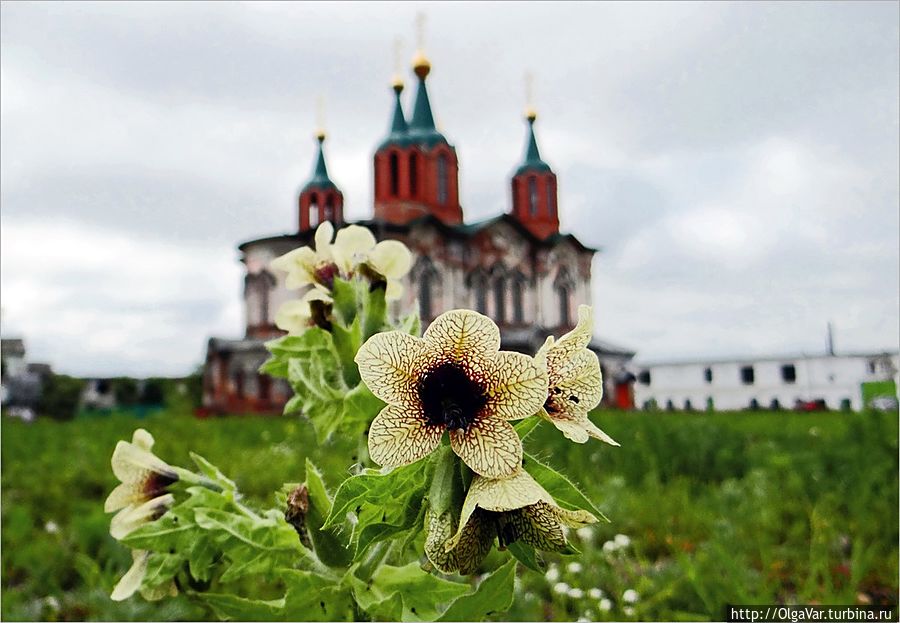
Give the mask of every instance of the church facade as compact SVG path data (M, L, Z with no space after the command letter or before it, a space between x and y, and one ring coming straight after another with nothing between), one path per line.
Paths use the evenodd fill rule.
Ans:
M550 334L558 336L574 328L578 305L591 303L591 263L596 250L582 244L573 234L560 233L556 174L541 157L534 130L536 114L529 110L525 158L512 175L510 212L477 223L466 223L459 199L458 161L455 148L435 126L426 84L431 64L419 53L414 62L417 88L412 115L408 119L401 102L402 82L395 79L393 110L389 135L378 145L374 157L374 208L372 218L354 223L369 228L378 240L397 239L409 247L415 260L404 282L404 297L391 309L395 314L418 307L424 327L439 314L453 308L470 308L490 316L500 326L503 349L534 353ZM284 274L269 267L271 260L298 247L311 244L316 226L327 219L338 229L344 225L342 192L329 177L324 151L325 134L320 132L317 160L313 175L297 195L297 229L294 233L251 240L238 245L245 268L244 293L246 325L243 339L209 339L204 372L204 409L214 412L279 412L291 394L286 382L257 373L267 356L263 342L283 334L273 323L279 305L303 293L285 288ZM590 344L600 360L605 386L604 404L632 407L631 379L624 369L635 353L596 339Z

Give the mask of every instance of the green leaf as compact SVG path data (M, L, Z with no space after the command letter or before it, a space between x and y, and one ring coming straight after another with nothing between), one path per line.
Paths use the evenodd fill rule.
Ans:
M566 477L547 465L539 461L532 456L526 453L524 465L527 472L543 487L549 492L560 506L569 510L587 510L599 518L609 521L601 511Z
M332 326L332 332L335 349L341 364L344 380L347 386L351 387L360 382L358 368L354 360L357 353L362 343L362 332L359 318L357 317L348 325L343 325L339 322L334 322Z
M532 416L524 419L514 425L514 427L520 438L523 440L529 435L541 424L542 420L540 417Z
M211 577L212 565L216 557L219 553L219 549L208 535L201 535L194 543L190 549L188 558L190 575L196 580L203 582L209 581Z
M281 619L285 603L285 598L268 601L249 599L229 594L203 593L195 593L193 594L206 602L220 619L225 620L254 621L272 621Z
M348 621L354 618L353 600L349 589L338 585L334 579L310 571L286 570L279 572L287 587L284 616L285 620L324 621Z
M262 550L286 550L303 551L302 547L293 528L282 519L278 520L279 512L275 510L273 515L269 515L264 518L253 518L221 510L200 508L196 510L195 517L197 524L206 530L224 532L253 547Z
M298 335L289 335L266 342L265 347L276 357L288 357L306 356L317 351L330 349L330 336L328 332L318 327L313 327Z
M387 321L387 309L385 297L385 286L369 289L364 296L363 301L363 311L362 338L363 341L384 329Z
M334 321L349 327L356 319L358 306L357 297L358 284L336 277L333 282L332 290Z
M515 569L516 565L515 560L510 560L492 573L480 583L477 589L473 592L463 596L454 601L437 621L482 621L488 616L506 611L512 604L514 592Z
M186 520L172 509L160 518L156 520L143 525L127 535L120 541L125 545L133 549L139 549L155 551L166 551L170 549L178 549L186 539L187 535L197 530L196 526L190 519Z
M540 573L544 573L543 562L539 557L533 546L517 541L508 545L507 548L514 557L525 566Z
M141 589L151 589L168 582L180 571L184 564L185 560L184 554L176 551L175 553L169 553L155 552L151 553L147 563L147 570L141 584Z
M420 461L403 467L397 468L386 474L382 474L374 470L368 470L364 473L347 479L340 485L334 499L332 510L323 526L327 528L343 522L349 512L354 511L358 506L369 505L384 509L396 505L398 493L418 488L424 485L427 469L427 458L424 463Z
M282 564L290 564L290 556L280 556L269 550L260 550L243 543L239 543L235 546L229 548L228 557L231 563L219 579L223 583L230 582L249 575L267 574L274 568Z
M306 517L306 525L315 551L320 560L328 566L337 567L344 567L350 564L352 557L351 552L334 533L332 529L323 529L322 527L332 508L332 502L320 473L310 460L306 458L306 479L309 507Z
M211 463L207 459L196 453L190 451L190 456L201 472L204 475L227 491L235 491L238 487L234 482L223 474L220 469Z
M302 395L294 395L288 400L283 409L283 414L287 415L303 411L303 404L304 398Z
M345 434L349 436L364 433L375 416L384 408L385 404L371 392L365 384L360 382L344 396L343 411L341 418Z
M434 620L440 613L439 607L460 597L468 592L469 585L442 579L423 570L416 561L401 567L383 565L375 571L369 583L371 590L369 597L373 603L380 603L395 594L401 595L403 610L401 620ZM360 602L361 607L368 609Z
M421 321L418 312L412 312L405 316L404 316L396 326L396 330L398 330L417 337L421 337Z

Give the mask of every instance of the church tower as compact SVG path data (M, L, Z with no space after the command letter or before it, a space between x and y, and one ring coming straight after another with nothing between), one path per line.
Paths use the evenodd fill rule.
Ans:
M331 221L337 229L343 222L343 194L333 181L329 178L324 153L324 143L326 136L324 130L319 130L316 135L318 143L318 155L313 175L300 191L298 202L299 210L299 232L316 228L322 221Z
M530 106L526 112L526 119L528 123L528 133L525 158L512 177L512 214L530 231L541 240L559 231L559 224L557 202L557 179L555 174L547 163L542 160L535 135L534 126L537 114Z
M414 58L413 67L418 83L412 118L407 124L400 96L403 90L403 82L397 77L394 82L395 106L389 135L379 146L374 157L375 179L374 200L374 216L376 220L402 224L429 214L450 225L462 223L462 210L459 203L458 188L458 161L455 149L436 128L425 81L431 70L430 62L420 50Z

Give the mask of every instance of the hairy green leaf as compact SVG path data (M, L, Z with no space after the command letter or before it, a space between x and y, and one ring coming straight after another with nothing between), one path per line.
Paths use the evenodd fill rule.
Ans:
M515 560L510 560L492 573L481 582L475 591L459 598L436 620L441 621L482 621L488 616L506 611L512 604L514 592L515 569L516 565Z
M190 456L201 472L205 476L224 489L232 492L237 489L237 485L230 479L223 474L220 469L211 463L207 459L196 453L190 451Z
M323 529L323 525L332 508L332 502L320 473L313 463L307 458L306 463L306 482L309 506L306 517L306 525L315 551L320 560L328 566L337 567L348 566L352 558L352 553L334 533L333 529Z
M203 593L195 593L195 595L207 603L221 620L254 621L273 621L282 619L285 602L285 598L268 601L249 599L229 594Z
M584 494L567 478L551 467L539 461L532 456L526 453L524 465L527 472L543 487L549 492L560 506L572 510L585 510L604 520L608 520Z

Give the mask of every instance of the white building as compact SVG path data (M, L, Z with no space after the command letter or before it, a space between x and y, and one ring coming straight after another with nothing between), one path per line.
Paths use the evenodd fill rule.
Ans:
M863 385L873 383L892 383L895 402L900 360L895 352L830 355L798 355L659 363L633 364L637 380L634 386L636 407L671 410L696 410L789 409L804 403L823 401L826 408L860 410L863 406Z

